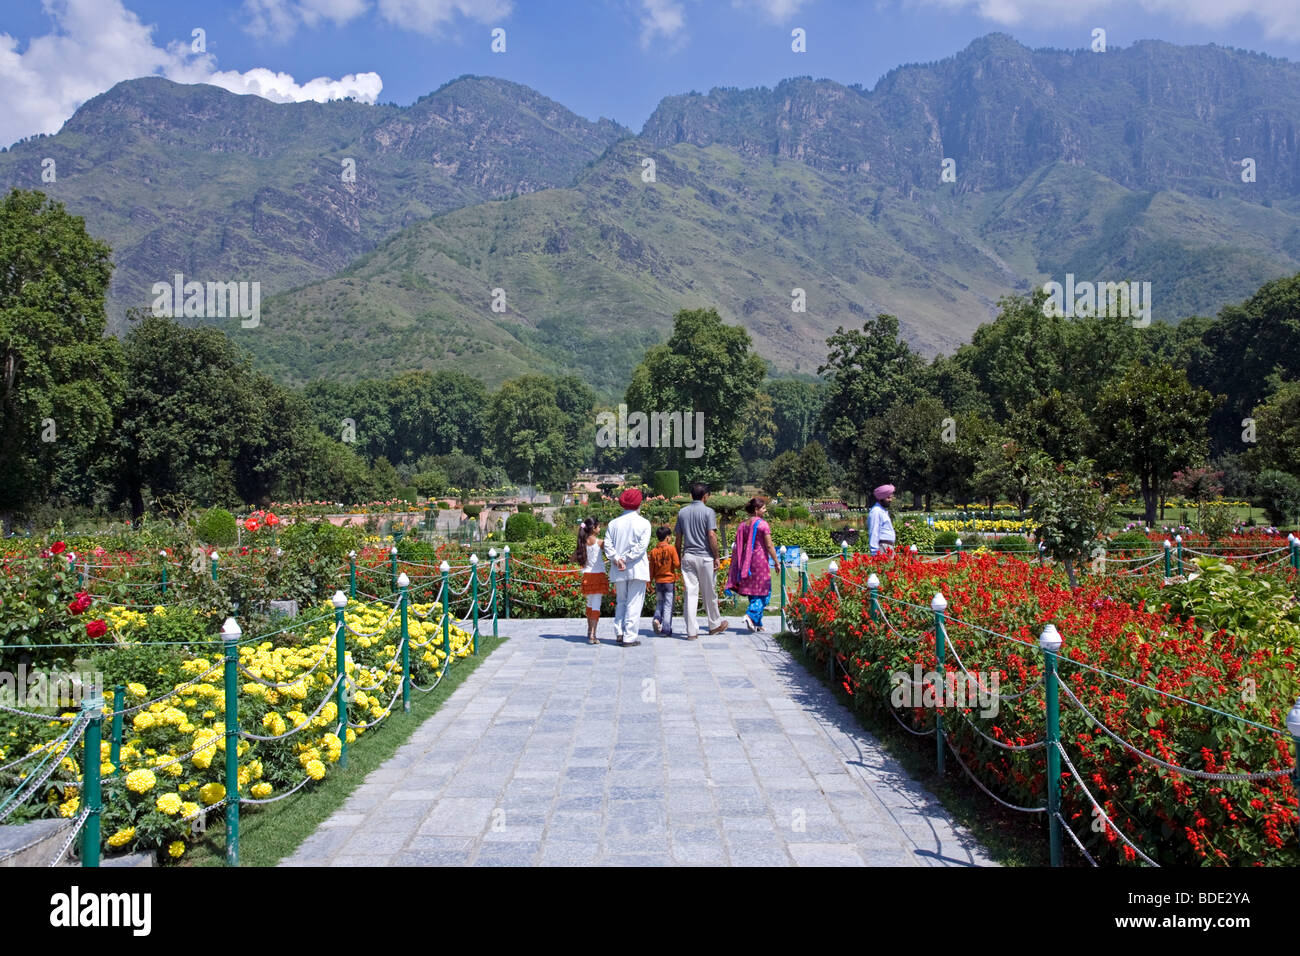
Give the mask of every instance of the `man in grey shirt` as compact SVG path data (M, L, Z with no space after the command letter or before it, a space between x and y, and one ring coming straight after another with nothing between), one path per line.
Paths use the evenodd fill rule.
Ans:
M697 602L699 595L703 594L710 635L726 631L728 625L720 615L715 584L719 560L716 511L707 506L708 492L705 483L695 482L689 487L693 501L679 512L675 528L675 542L681 561L681 568L685 586L683 605L687 640L698 639Z

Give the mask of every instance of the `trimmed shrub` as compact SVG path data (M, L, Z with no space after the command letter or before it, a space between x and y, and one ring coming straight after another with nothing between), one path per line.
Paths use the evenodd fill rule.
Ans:
M461 509L465 515L471 518L476 518L480 516L484 508L484 505L466 505Z
M1145 532L1134 530L1118 534L1108 541L1106 546L1107 552L1124 552L1149 553L1159 550L1159 547L1152 542Z
M672 470L668 471L656 471L653 475L652 485L655 494L670 498L677 496L680 490L680 483L679 472Z
M1003 552L1033 552L1033 547L1024 535L1008 534L990 541L988 546L991 550Z
M214 507L207 510L199 519L196 525L196 533L201 541L211 546L226 547L234 545L237 540L236 520L232 514L224 509Z
M536 521L532 514L525 512L509 515L505 528L505 541L510 542L520 542L525 541L534 536L536 531Z
M533 513L533 507L531 503L519 503L517 506L517 512L523 514Z
M896 540L896 547L906 550L915 544L919 553L930 553L936 550L936 531L922 518L904 518L895 522Z

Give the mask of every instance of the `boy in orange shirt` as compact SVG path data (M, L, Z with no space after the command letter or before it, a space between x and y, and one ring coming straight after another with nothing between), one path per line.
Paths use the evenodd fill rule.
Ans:
M680 568L680 558L672 541L668 540L673 530L666 525L661 525L657 530L658 545L649 552L651 582L655 583L656 607L653 623L655 633L670 637L674 607L676 573Z

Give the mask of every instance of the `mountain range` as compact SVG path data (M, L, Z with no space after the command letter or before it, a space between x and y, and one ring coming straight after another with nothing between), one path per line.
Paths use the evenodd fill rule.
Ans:
M898 67L871 88L793 77L772 89L723 89L665 97L638 135L610 120L587 121L529 88L490 77L461 77L406 108L344 102L285 104L152 78L127 81L84 104L56 135L23 142L0 155L0 184L40 189L63 201L115 250L110 327L124 329L126 309L150 305L152 283L185 279L260 281L264 301L256 328L213 318L267 369L287 382L369 377L407 368L461 368L492 384L527 371L574 372L614 396L647 346L664 339L678 308L710 306L750 331L758 351L781 373L815 374L829 333L882 310L899 316L904 337L925 354L951 350L996 313L998 298L1051 280L1150 281L1153 317L1173 321L1245 298L1267 279L1300 271L1300 66L1235 49L1144 42L1102 53L1029 49L997 33L938 63ZM46 159L54 160L55 182L41 181Z

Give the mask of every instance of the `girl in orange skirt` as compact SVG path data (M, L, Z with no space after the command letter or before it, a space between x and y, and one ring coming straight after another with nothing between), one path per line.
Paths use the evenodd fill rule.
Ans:
M579 526L578 541L574 556L576 562L583 564L582 591L586 598L586 614L588 626L588 644L597 644L596 630L603 598L609 589L602 541L596 535L598 523L594 517L587 517Z

